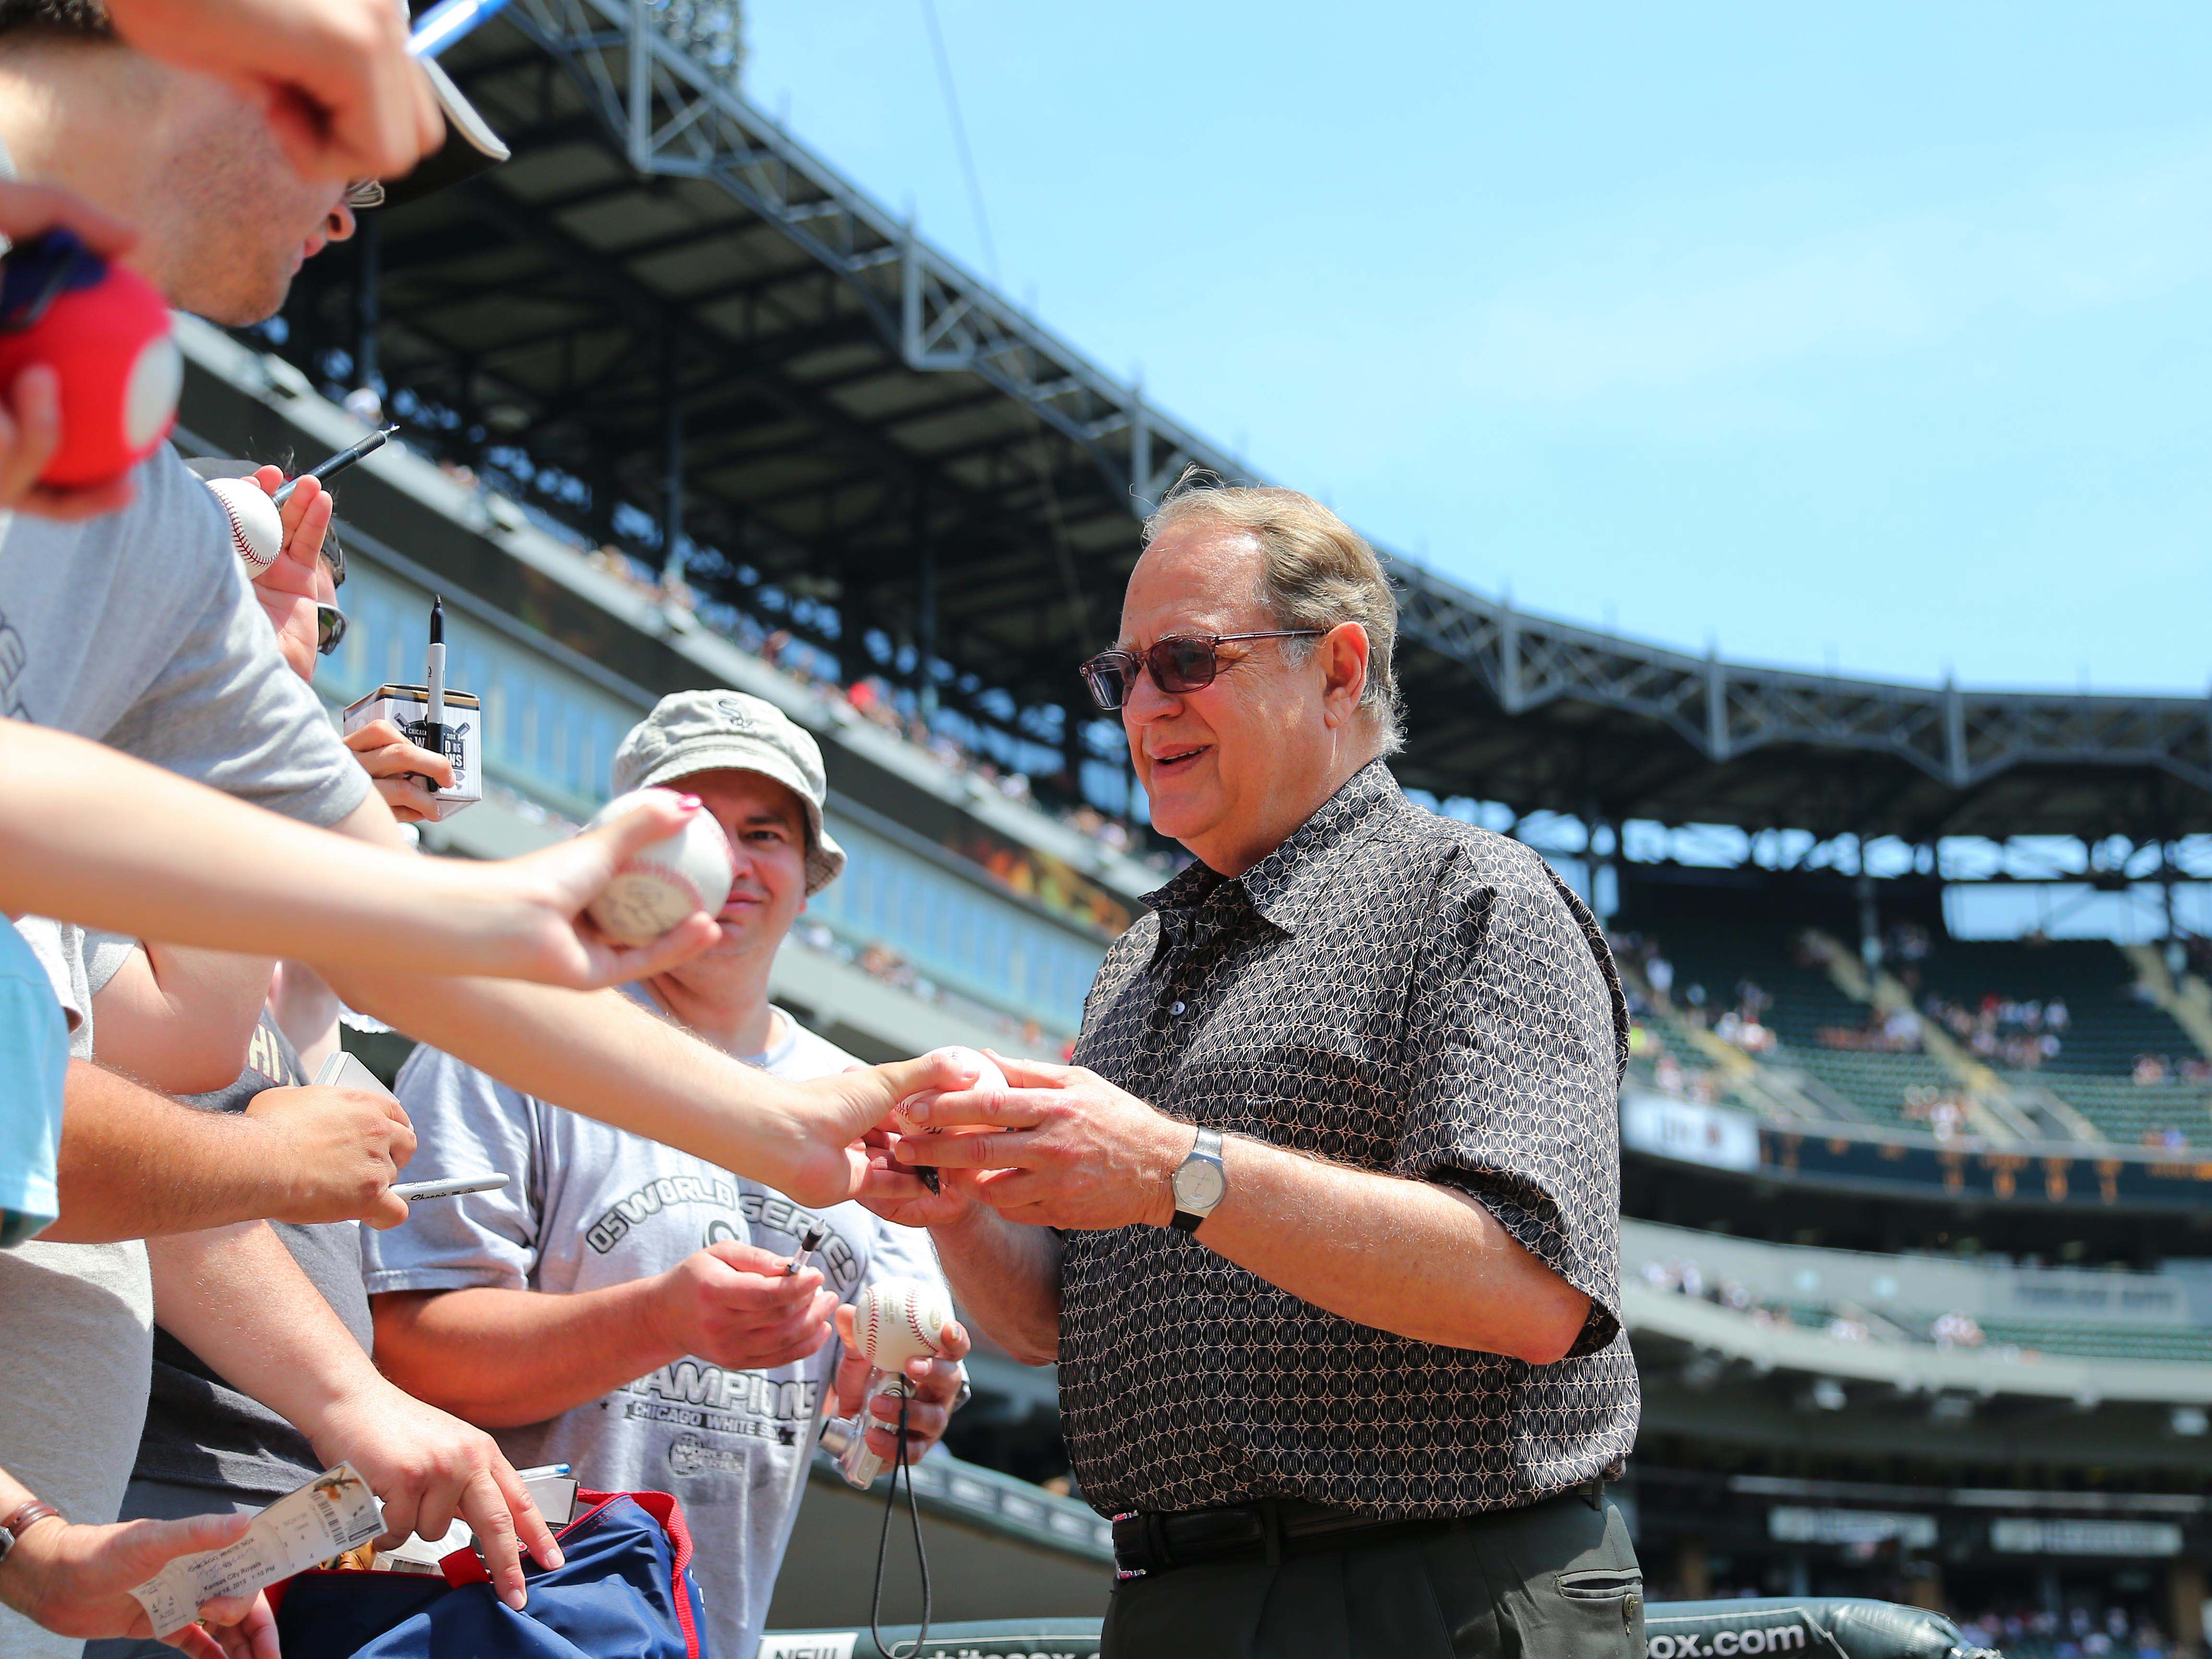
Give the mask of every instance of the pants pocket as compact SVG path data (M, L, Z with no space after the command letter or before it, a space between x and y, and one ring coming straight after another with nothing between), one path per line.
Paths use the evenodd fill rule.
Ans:
M1557 1650L1563 1659L1644 1659L1646 1650L1642 1572L1635 1568L1601 1567L1560 1571L1553 1576L1556 1599L1554 1614L1563 1642Z

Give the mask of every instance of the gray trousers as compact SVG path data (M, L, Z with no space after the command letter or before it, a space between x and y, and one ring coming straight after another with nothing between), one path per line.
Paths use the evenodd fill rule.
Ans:
M1618 1508L1576 1494L1521 1510L1464 1519L1370 1543L1301 1553L1294 1544L1277 1565L1244 1558L1172 1568L1117 1583L1105 1621L1102 1659L1645 1659L1642 1573Z

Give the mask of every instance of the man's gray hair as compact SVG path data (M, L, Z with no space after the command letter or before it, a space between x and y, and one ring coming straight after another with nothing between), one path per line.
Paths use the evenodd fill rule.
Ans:
M1193 466L1182 473L1145 523L1142 541L1147 547L1170 528L1195 522L1248 532L1259 541L1265 553L1258 589L1261 602L1280 628L1327 631L1347 622L1364 629L1370 648L1361 702L1378 739L1380 755L1395 754L1404 745L1404 707L1395 670L1399 605L1389 579L1371 546L1328 507L1303 493L1280 488L1230 486L1213 473ZM1292 664L1310 657L1316 641L1287 639L1281 643Z

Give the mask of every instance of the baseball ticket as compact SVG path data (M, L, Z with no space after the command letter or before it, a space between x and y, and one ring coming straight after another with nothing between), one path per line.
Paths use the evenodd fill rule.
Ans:
M350 1463L343 1463L259 1512L244 1537L222 1548L176 1559L131 1593L146 1610L155 1632L167 1635L196 1620L198 1608L211 1599L246 1595L305 1570L380 1534L384 1529L380 1505L365 1480Z

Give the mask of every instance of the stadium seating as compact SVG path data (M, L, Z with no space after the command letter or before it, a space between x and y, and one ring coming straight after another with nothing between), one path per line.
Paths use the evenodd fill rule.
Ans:
M1870 1006L1846 991L1793 931L1674 921L1657 943L1674 970L1670 1007L1651 1002L1641 1018L1686 1067L1701 1070L1689 1022L1712 1026L1754 986L1770 1043L1755 1056L1762 1067L1808 1079L1813 1096L1831 1092L1857 1116L1886 1127L1926 1127L1925 1102L1936 1095L1975 1093L1972 1072L2012 1098L2015 1109L2002 1121L1977 1111L1965 1127L2048 1139L2095 1134L2130 1147L2178 1133L2192 1145L2212 1143L2212 1082L2182 1075L2205 1058L2180 1024L2137 992L2134 967L2117 947L2100 940L2014 943L1939 941L1920 958L1893 968L1923 1010L1936 999L1975 1014L1991 996L2010 1003L2064 1004L2069 1015L2055 1055L2033 1067L2005 1062L2020 1056L1973 1052L1970 1036L1948 1063L1936 1053L1834 1046L1832 1033L1865 1030L1875 1018ZM1758 1110L1761 1103L1738 1087L1736 1100ZM2156 1062L2145 1069L2152 1082L2136 1074L2145 1055Z

